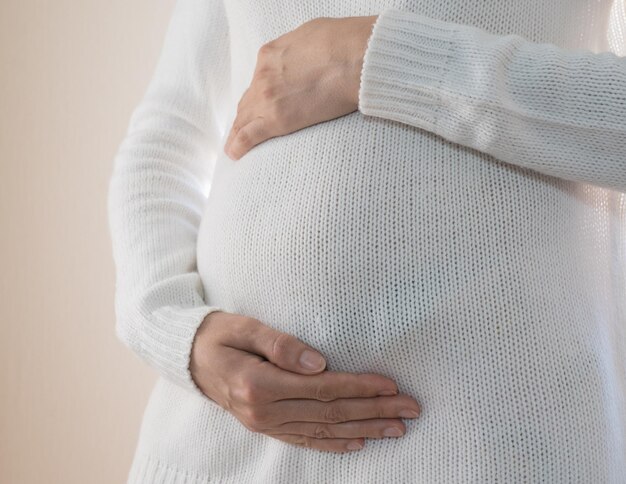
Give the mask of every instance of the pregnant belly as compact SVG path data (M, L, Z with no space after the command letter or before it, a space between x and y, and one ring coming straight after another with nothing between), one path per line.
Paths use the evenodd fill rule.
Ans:
M221 153L198 237L198 265L207 303L235 313L246 314L305 341L325 354L329 370L382 373L396 380L401 391L415 396L422 405L424 424L433 417L437 436L423 426L418 439L427 451L448 452L449 441L438 437L443 433L473 436L455 444L463 456L506 455L530 466L540 447L548 465L576 467L566 456L588 454L589 444L604 456L608 428L606 378L598 339L593 336L600 299L586 285L590 273L580 264L572 264L563 248L576 238L576 222L585 206L569 204L568 191L573 185L505 164L421 130L354 114L260 144L235 163ZM584 409L574 405L583 395L587 403Z
M537 333L541 341L555 327L546 326L546 311L571 311L585 291L575 285L586 277L563 272L572 268L561 251L576 216L567 206L562 186L456 145L426 131L355 113L259 144L235 163L220 152L208 201L199 230L197 253L198 265L207 303L235 312L252 316L281 330L289 332L326 351L330 368L370 371L394 360L417 363L424 358L440 358L436 351L444 345L457 345L458 364L468 364L469 338L496 339L501 343L515 343L520 325ZM570 281L568 299L558 308L545 291L546 284L564 284ZM416 344L428 349L431 354L415 354ZM552 271L545 267L545 260L552 261ZM530 321L538 316L544 323Z
M462 244L462 208L458 202L471 190L458 186L456 194L442 188L444 179L454 179L455 165L451 145L429 133L395 124L368 123L357 113L261 143L235 163L220 152L208 202L198 236L198 266L208 303L255 317L273 326L292 333L335 354L329 365L375 365L388 354L388 345L397 350L399 340L416 337L450 302L449 276L461 268L455 252ZM381 151L389 142L382 139L392 132L403 140L390 155Z
M397 352L399 341L428 337L430 325L457 319L459 314L468 314L461 302L485 291L492 291L519 283L508 274L527 268L530 250L522 238L509 245L512 237L518 238L523 219L511 215L524 206L519 193L528 187L523 173L417 128L355 113L281 137L266 140L235 162L220 152L209 198L200 226L197 251L198 265L208 303L256 317L283 330L289 330L337 352L335 363L352 366L388 358L390 346ZM538 203L527 204L525 219L542 219ZM485 320L489 331L497 331L502 322Z

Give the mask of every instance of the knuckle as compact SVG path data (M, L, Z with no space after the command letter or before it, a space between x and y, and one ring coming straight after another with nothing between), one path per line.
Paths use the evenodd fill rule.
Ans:
M323 414L324 420L332 423L336 423L345 421L345 415L343 409L339 405L333 404L325 406Z
M246 128L247 127L243 127L238 131L236 136L239 143L240 144L245 147L249 146L252 142L252 139L250 134Z
M266 82L272 70L271 65L262 58L260 58L257 62L254 75L256 83L261 83Z
M378 418L382 419L387 418L387 413L383 407L379 407L376 412L377 418Z
M329 401L334 400L334 396L329 386L323 383L321 383L316 386L314 391L316 399L322 401Z
M289 334L285 333L278 333L275 337L272 343L271 348L271 353L272 359L279 361L285 360L288 354L290 346L291 346L293 341Z
M240 402L248 404L254 404L261 401L262 391L256 381L251 372L248 371L241 376L236 386L233 390L233 396Z
M313 434L314 437L318 439L327 438L331 438L333 435L328 426L323 424L320 424L315 427Z
M238 399L244 403L252 403L255 391L254 386L254 382L247 376L243 376L237 390Z
M270 58L267 54L261 54L257 57L257 61L253 75L253 79L252 83L256 88L270 82L274 78L276 71L276 64L274 60Z
M262 44L258 50L257 58L258 57L262 57L267 55L272 52L275 48L275 44L273 40Z
M259 93L260 97L264 100L271 100L275 97L276 93L276 87L268 82L265 82L261 88L260 86Z
M253 405L259 404L264 402L264 391L260 388L258 384L254 383L249 384L246 395L246 402Z

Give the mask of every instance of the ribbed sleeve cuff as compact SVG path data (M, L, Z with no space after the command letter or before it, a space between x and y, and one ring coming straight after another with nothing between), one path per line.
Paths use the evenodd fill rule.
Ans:
M460 25L393 8L387 8L381 12L373 26L364 55L360 81L358 110L364 114L390 119L433 131L437 121L438 111L442 102L442 87L455 46L455 35Z
M163 376L178 385L212 402L197 386L192 378L189 366L193 341L198 328L208 314L215 311L224 311L220 308L211 306L203 306L186 308L173 306L163 306L149 315L149 324L142 324L141 351L145 359L149 361Z

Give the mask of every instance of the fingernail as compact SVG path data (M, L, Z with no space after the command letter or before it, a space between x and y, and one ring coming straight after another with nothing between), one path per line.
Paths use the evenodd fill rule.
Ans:
M301 365L307 369L316 370L323 369L325 362L324 358L320 355L312 351L308 350L304 350L299 360Z
M406 418L414 418L418 417L419 413L417 411L410 409L405 409L401 411L400 410L399 414L401 417Z
M362 443L359 441L352 441L346 445L349 450L358 450L362 448L363 448L363 443Z
M379 391L378 396L385 396L396 395L398 392L394 390L381 390L383 391Z
M384 429L383 434L384 436L393 437L398 437L402 435L402 430L396 427L387 427L389 428Z

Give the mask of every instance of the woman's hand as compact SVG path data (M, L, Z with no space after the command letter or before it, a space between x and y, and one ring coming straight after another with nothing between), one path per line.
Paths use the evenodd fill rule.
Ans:
M368 40L377 15L340 18L326 17L316 18L306 22L295 29L265 44L259 49L255 71L250 85L244 93L238 105L237 113L223 150L232 159L237 160L256 145L270 138L290 133L309 126L345 115L357 110L361 68Z
M345 372L324 371L325 362L319 353L292 335L278 331L253 318L215 310L207 316L197 331L192 350L190 369L194 380L204 394L236 417L248 430L265 434L292 444L328 451L343 452L354 449L347 446L355 441L362 446L366 437L378 438L404 435L405 425L399 417L414 418L407 411L420 411L416 400L407 395L399 395L395 381L381 375L370 373L356 374ZM309 352L319 367L311 370L301 364L301 357ZM384 429L394 429L397 433L386 435Z

